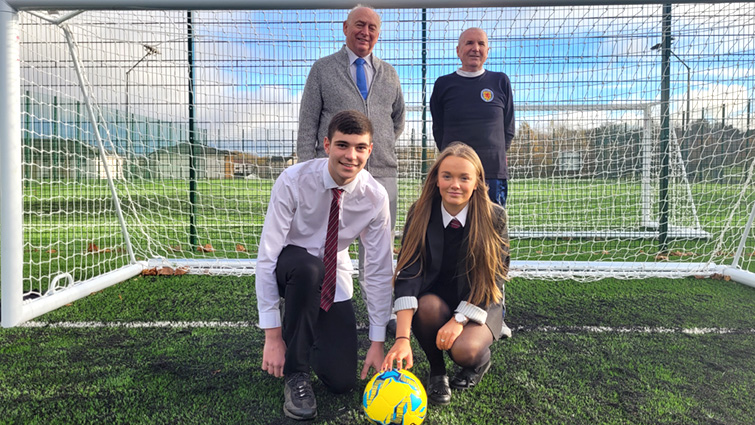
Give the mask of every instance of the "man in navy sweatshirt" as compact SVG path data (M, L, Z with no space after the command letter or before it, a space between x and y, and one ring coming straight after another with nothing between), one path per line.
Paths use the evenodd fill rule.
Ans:
M460 35L456 51L463 65L456 72L442 76L436 80L430 100L430 108L433 120L433 133L436 145L441 151L452 142L461 141L472 147L480 157L485 173L489 196L492 201L505 207L508 193L508 180L507 153L515 133L515 126L513 96L510 80L505 73L488 71L483 68L490 49L486 33L481 28L469 28ZM511 331L503 321L501 336L511 338Z
M505 73L488 71L483 68L490 49L486 33L481 28L470 28L462 32L456 50L463 65L456 72L442 76L436 80L430 101L430 108L433 120L433 133L436 145L441 151L453 141L462 141L476 150L482 162L491 200L505 207L508 190L508 180L507 153L515 133L513 96L510 80Z

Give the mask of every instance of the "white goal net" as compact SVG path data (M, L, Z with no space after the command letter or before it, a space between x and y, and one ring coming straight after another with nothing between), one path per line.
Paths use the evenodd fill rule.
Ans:
M300 96L312 62L341 48L346 10L315 10L147 11L22 11L3 21L6 40L16 32L19 43L4 54L5 122L12 124L3 143L2 230L3 326L12 326L102 287L141 273L253 273L258 239L273 181L284 168L297 162L296 145ZM382 28L374 54L397 68L407 107L406 128L396 143L399 160L399 233L407 211L418 195L424 175L436 154L428 103L435 79L459 68L455 47L461 30L478 26L487 32L492 49L485 68L508 73L513 84L517 132L508 155L512 276L561 279L705 276L743 272L746 282L755 270L755 233L750 225L755 211L755 125L751 102L755 94L755 3L673 5L665 49L662 4L474 8L380 9Z

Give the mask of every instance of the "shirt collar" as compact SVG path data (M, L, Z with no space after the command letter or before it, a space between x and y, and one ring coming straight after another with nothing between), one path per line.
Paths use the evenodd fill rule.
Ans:
M456 72L459 75L463 77L471 78L476 77L481 75L485 72L484 68L477 71L471 72L462 70L460 67Z
M348 46L344 46L348 55L349 59L349 63L350 65L354 63L359 56L349 49ZM372 52L362 59L365 59L366 63L368 67L373 68L372 61Z
M452 216L445 208L441 201L441 209L443 221L444 228L448 226L452 219L456 218L460 223L463 228L466 224L466 220L468 211L468 204L464 206L464 207L456 216Z
M329 172L328 167L328 163L327 158L324 162L324 166L322 169L323 184L325 189L329 190L335 188L339 188L343 190L348 193L352 193L356 186L361 174L361 170L357 175L351 182L343 186L339 186L333 179Z

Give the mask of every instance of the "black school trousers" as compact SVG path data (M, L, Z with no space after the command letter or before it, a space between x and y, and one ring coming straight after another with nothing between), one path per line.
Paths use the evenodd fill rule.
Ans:
M310 367L329 390L335 393L342 393L350 390L356 385L357 357L357 342L356 321L352 299L335 302L327 312L320 308L320 297L325 268L321 259L310 254L302 247L289 245L284 248L278 258L276 266L276 276L279 292L284 299L284 306L282 334L287 347L283 372L287 375L298 372L309 372Z

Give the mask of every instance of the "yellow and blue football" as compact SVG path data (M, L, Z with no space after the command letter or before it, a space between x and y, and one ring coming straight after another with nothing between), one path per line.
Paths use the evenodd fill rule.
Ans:
M404 369L400 370L394 369L376 374L366 385L363 396L363 409L368 419L377 424L388 425L388 424L419 425L424 421L427 411L427 398L425 389L419 379L414 374Z

